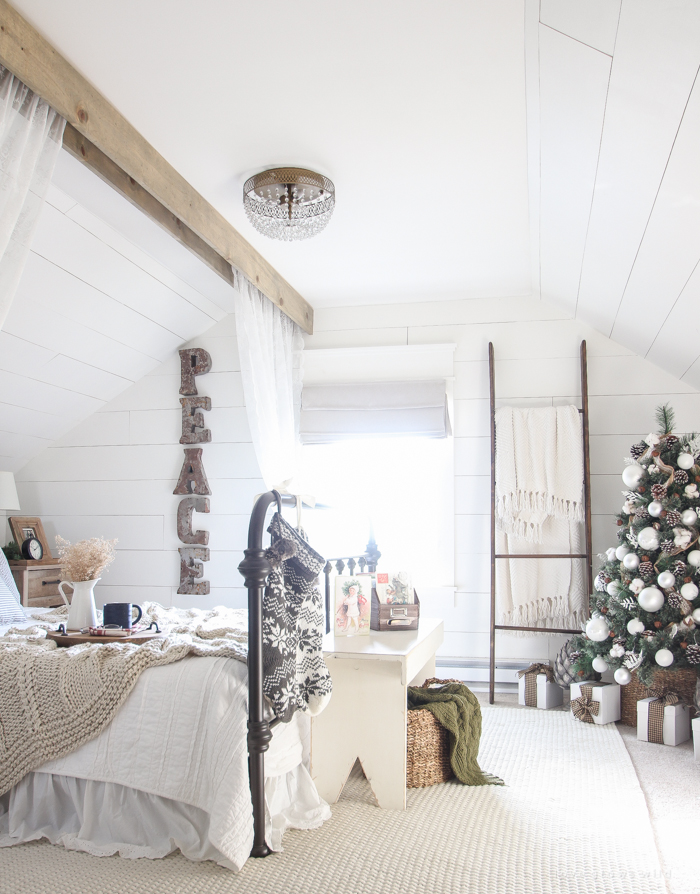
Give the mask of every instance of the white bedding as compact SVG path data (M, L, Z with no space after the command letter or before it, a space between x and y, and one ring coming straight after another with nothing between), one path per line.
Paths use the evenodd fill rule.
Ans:
M0 800L0 847L43 836L69 847L100 854L121 852L124 856L160 857L178 847L191 859L211 859L238 870L248 857L253 841L252 811L247 768L247 667L231 658L188 657L172 664L146 670L110 725L100 735L66 757L49 762L27 776ZM281 837L286 827L314 828L330 817L330 808L319 797L302 760L306 718L298 714L289 724L277 726L266 759L267 841L273 849L281 849ZM136 809L139 823L128 819Z

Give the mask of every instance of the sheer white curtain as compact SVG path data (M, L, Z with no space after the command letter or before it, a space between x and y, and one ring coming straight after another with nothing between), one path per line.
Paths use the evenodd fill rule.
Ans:
M4 67L0 66L0 329L4 323L20 279L62 142L65 120Z
M266 487L288 491L298 468L299 424L303 370L302 364L303 338L301 328L284 314L234 267L236 327L244 394L254 449Z

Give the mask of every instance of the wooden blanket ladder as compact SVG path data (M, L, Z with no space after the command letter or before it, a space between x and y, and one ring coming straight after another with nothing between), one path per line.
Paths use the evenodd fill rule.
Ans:
M589 610L589 595L593 589L590 478L589 423L586 340L580 346L581 406L580 411L582 422L583 450L583 479L585 552L574 554L498 554L496 550L496 438L495 415L496 406L495 385L495 359L493 342L488 345L489 369L491 464L491 562L489 703L494 704L496 659L495 650L496 630L515 630L536 633L579 633L581 630L500 625L496 623L496 564L498 560L541 560L569 558L586 560L586 588L585 601L586 615Z

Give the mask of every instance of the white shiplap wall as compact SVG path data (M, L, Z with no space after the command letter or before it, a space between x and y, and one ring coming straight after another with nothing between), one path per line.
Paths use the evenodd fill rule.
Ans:
M174 355L27 464L16 476L22 514L41 516L51 544L56 533L73 542L93 535L119 539L117 559L95 590L98 602L155 600L167 605L191 606L192 597L178 596L179 566L176 509L181 498L172 494L182 465L179 355ZM194 526L210 531L211 562L205 563L205 579L210 581L211 595L197 598L199 608L223 603L244 607L246 594L237 570L246 543L249 512L255 495L264 489L251 443L240 380L234 316L229 315L187 346L204 347L213 356L212 372L197 378L198 393L212 398L212 411L204 414L213 442L203 445L203 463L212 490L210 515L194 515Z
M519 405L580 404L579 350L582 338L588 345L594 552L599 553L616 541L612 515L622 504L620 476L630 444L653 429L653 408L668 400L676 410L679 430L700 429L700 393L652 364L548 304L534 299L486 299L480 300L326 309L316 311L314 335L306 339L307 348L347 347L352 345L456 343L454 375L456 594L424 601L424 610L442 615L447 623L443 656L485 658L488 654L488 615L490 576L490 471L487 344L493 340L496 357L496 386L499 402ZM551 657L565 639L553 636L517 637L499 635L497 654L504 658Z
M621 506L621 469L630 444L653 428L653 408L668 399L676 409L680 430L700 429L700 394L647 361L537 299L510 298L323 309L316 312L315 334L307 339L307 349L375 345L456 343L454 374L456 596L432 597L423 609L446 619L445 657L485 657L488 653L489 527L489 471L487 341L495 344L497 393L502 402L533 405L579 401L579 347L582 337L588 341L594 550L598 553L614 541L611 514ZM23 514L40 514L50 535L58 532L71 539L99 534L120 537L118 560L96 591L99 599L152 599L184 605L177 595L178 571L175 515L178 499L171 494L181 465L178 357L174 356L25 466L17 476ZM213 592L197 604L243 604L243 593L236 567L242 556L252 498L263 489L250 441L238 369L233 316L229 316L190 344L205 347L213 356L213 371L199 380L199 392L212 397L213 410L207 417L214 441L204 446L204 464L212 489L211 516L194 516L200 527L209 529L212 560L205 568ZM502 638L497 651L501 657L543 657L558 648L560 637Z

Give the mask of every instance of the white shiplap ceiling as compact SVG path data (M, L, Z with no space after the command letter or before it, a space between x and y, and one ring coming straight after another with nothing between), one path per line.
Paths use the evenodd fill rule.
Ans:
M120 0L119 4L87 0L11 0L18 10L84 75L88 78L176 169L239 230L314 307L412 300L530 294L531 287L524 77L523 0L336 0L259 0ZM257 233L247 221L242 206L242 185L253 172L278 164L308 166L330 176L337 188L337 207L328 230L308 242L289 244L272 241Z
M166 359L184 342L203 332L232 310L233 289L66 152L61 152L48 198L16 296L0 336L0 467L11 472L21 468L29 459Z
M700 4L695 0L452 0L435 5L419 0L356 0L245 3L241 0L125 0L118 5L77 0L15 0L15 5L315 307L485 296L541 295L687 382L700 388L700 344L697 307L700 296L700 86ZM0 465L13 470L232 309L232 291L224 282L102 182L62 152L49 199L14 306L0 337ZM267 240L250 228L241 208L241 185L252 172L276 163L316 167L337 183L337 210L326 232L306 243L284 244Z
M542 0L538 33L539 81L539 108L531 101L528 114L540 133L539 257L542 295L694 387L700 388L700 332L698 324L700 303L700 103L700 4L696 2L657 2L653 0L580 0Z

